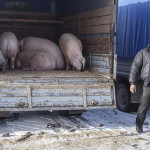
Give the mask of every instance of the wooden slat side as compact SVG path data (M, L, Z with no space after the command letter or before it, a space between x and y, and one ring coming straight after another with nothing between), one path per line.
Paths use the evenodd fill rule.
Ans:
M80 13L79 14L80 20L89 18L93 18L103 16L111 15L111 8L112 10L111 6L107 6L109 7L105 7L92 10ZM68 22L72 21L77 20L77 15L75 14L67 16L59 18L63 20L66 22Z
M100 34L110 33L110 25L102 25L100 26L96 26L88 27L80 28L80 35L91 34L95 34L102 33Z
M84 47L84 53L90 53L103 54L109 54L109 46L107 45L86 45L82 46Z
M50 13L52 12L48 13L36 12L30 12L16 11L0 11L0 17L3 16L7 17L10 18L8 17L15 18L13 17L17 18L15 17L20 18L36 18L39 19L37 18L47 19L51 19L55 17L55 13Z
M101 37L81 37L81 40L84 45L105 45L109 43L110 41L110 37L108 36L103 36Z
M79 23L80 27L88 27L98 25L110 24L110 21L111 15L106 16L93 18L82 20L81 19ZM77 27L77 21L70 21L72 22L68 22L64 24L64 28L66 29L73 28Z
M25 23L42 23L40 24L44 23L45 25L45 23L50 24L54 23L53 24L59 23L63 23L63 21L51 20L44 20L30 19L16 19L4 18L0 18L0 21L3 22L12 22L10 23L14 22Z

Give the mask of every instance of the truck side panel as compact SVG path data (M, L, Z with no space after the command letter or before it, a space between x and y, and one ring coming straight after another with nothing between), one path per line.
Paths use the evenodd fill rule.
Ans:
M40 110L42 106L45 110L66 109L70 108L70 110L77 107L81 109L89 109L94 107L98 108L102 106L112 106L112 101L113 97L111 94L113 89L110 88L110 85L85 85L87 86L81 85L71 85L65 86L57 85L48 85L44 86L38 85L35 86L31 85L12 85L10 84L6 86L7 85L0 84L0 110L8 110L17 109L22 110L26 109L35 110Z

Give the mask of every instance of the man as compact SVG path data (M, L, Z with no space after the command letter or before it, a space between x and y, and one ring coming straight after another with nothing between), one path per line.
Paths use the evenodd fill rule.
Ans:
M146 117L146 114L150 106L150 44L145 48L138 52L134 60L133 61L130 72L129 81L131 85L130 86L130 91L133 93L137 92L136 91L136 82L139 74L141 74L141 78L144 82L143 87L143 93L141 99L141 103L138 109L136 120L136 130L138 133L142 133L143 131L143 124Z

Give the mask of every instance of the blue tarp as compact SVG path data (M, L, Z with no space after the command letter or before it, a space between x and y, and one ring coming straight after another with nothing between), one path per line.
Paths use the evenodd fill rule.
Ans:
M135 4L141 2L141 3L149 1L150 0L118 0L118 4L119 6L123 6L131 4Z
M133 0L132 2L128 0L120 0L118 11L117 31L117 54L119 59L133 59L139 50L140 50L147 46L150 41L150 0Z

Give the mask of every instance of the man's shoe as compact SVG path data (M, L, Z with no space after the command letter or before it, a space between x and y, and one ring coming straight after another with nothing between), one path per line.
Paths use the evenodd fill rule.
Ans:
M136 131L139 133L143 133L143 121L140 120L139 117L136 117Z
M142 132L143 134L143 127L142 126L136 125L136 131L141 134Z

